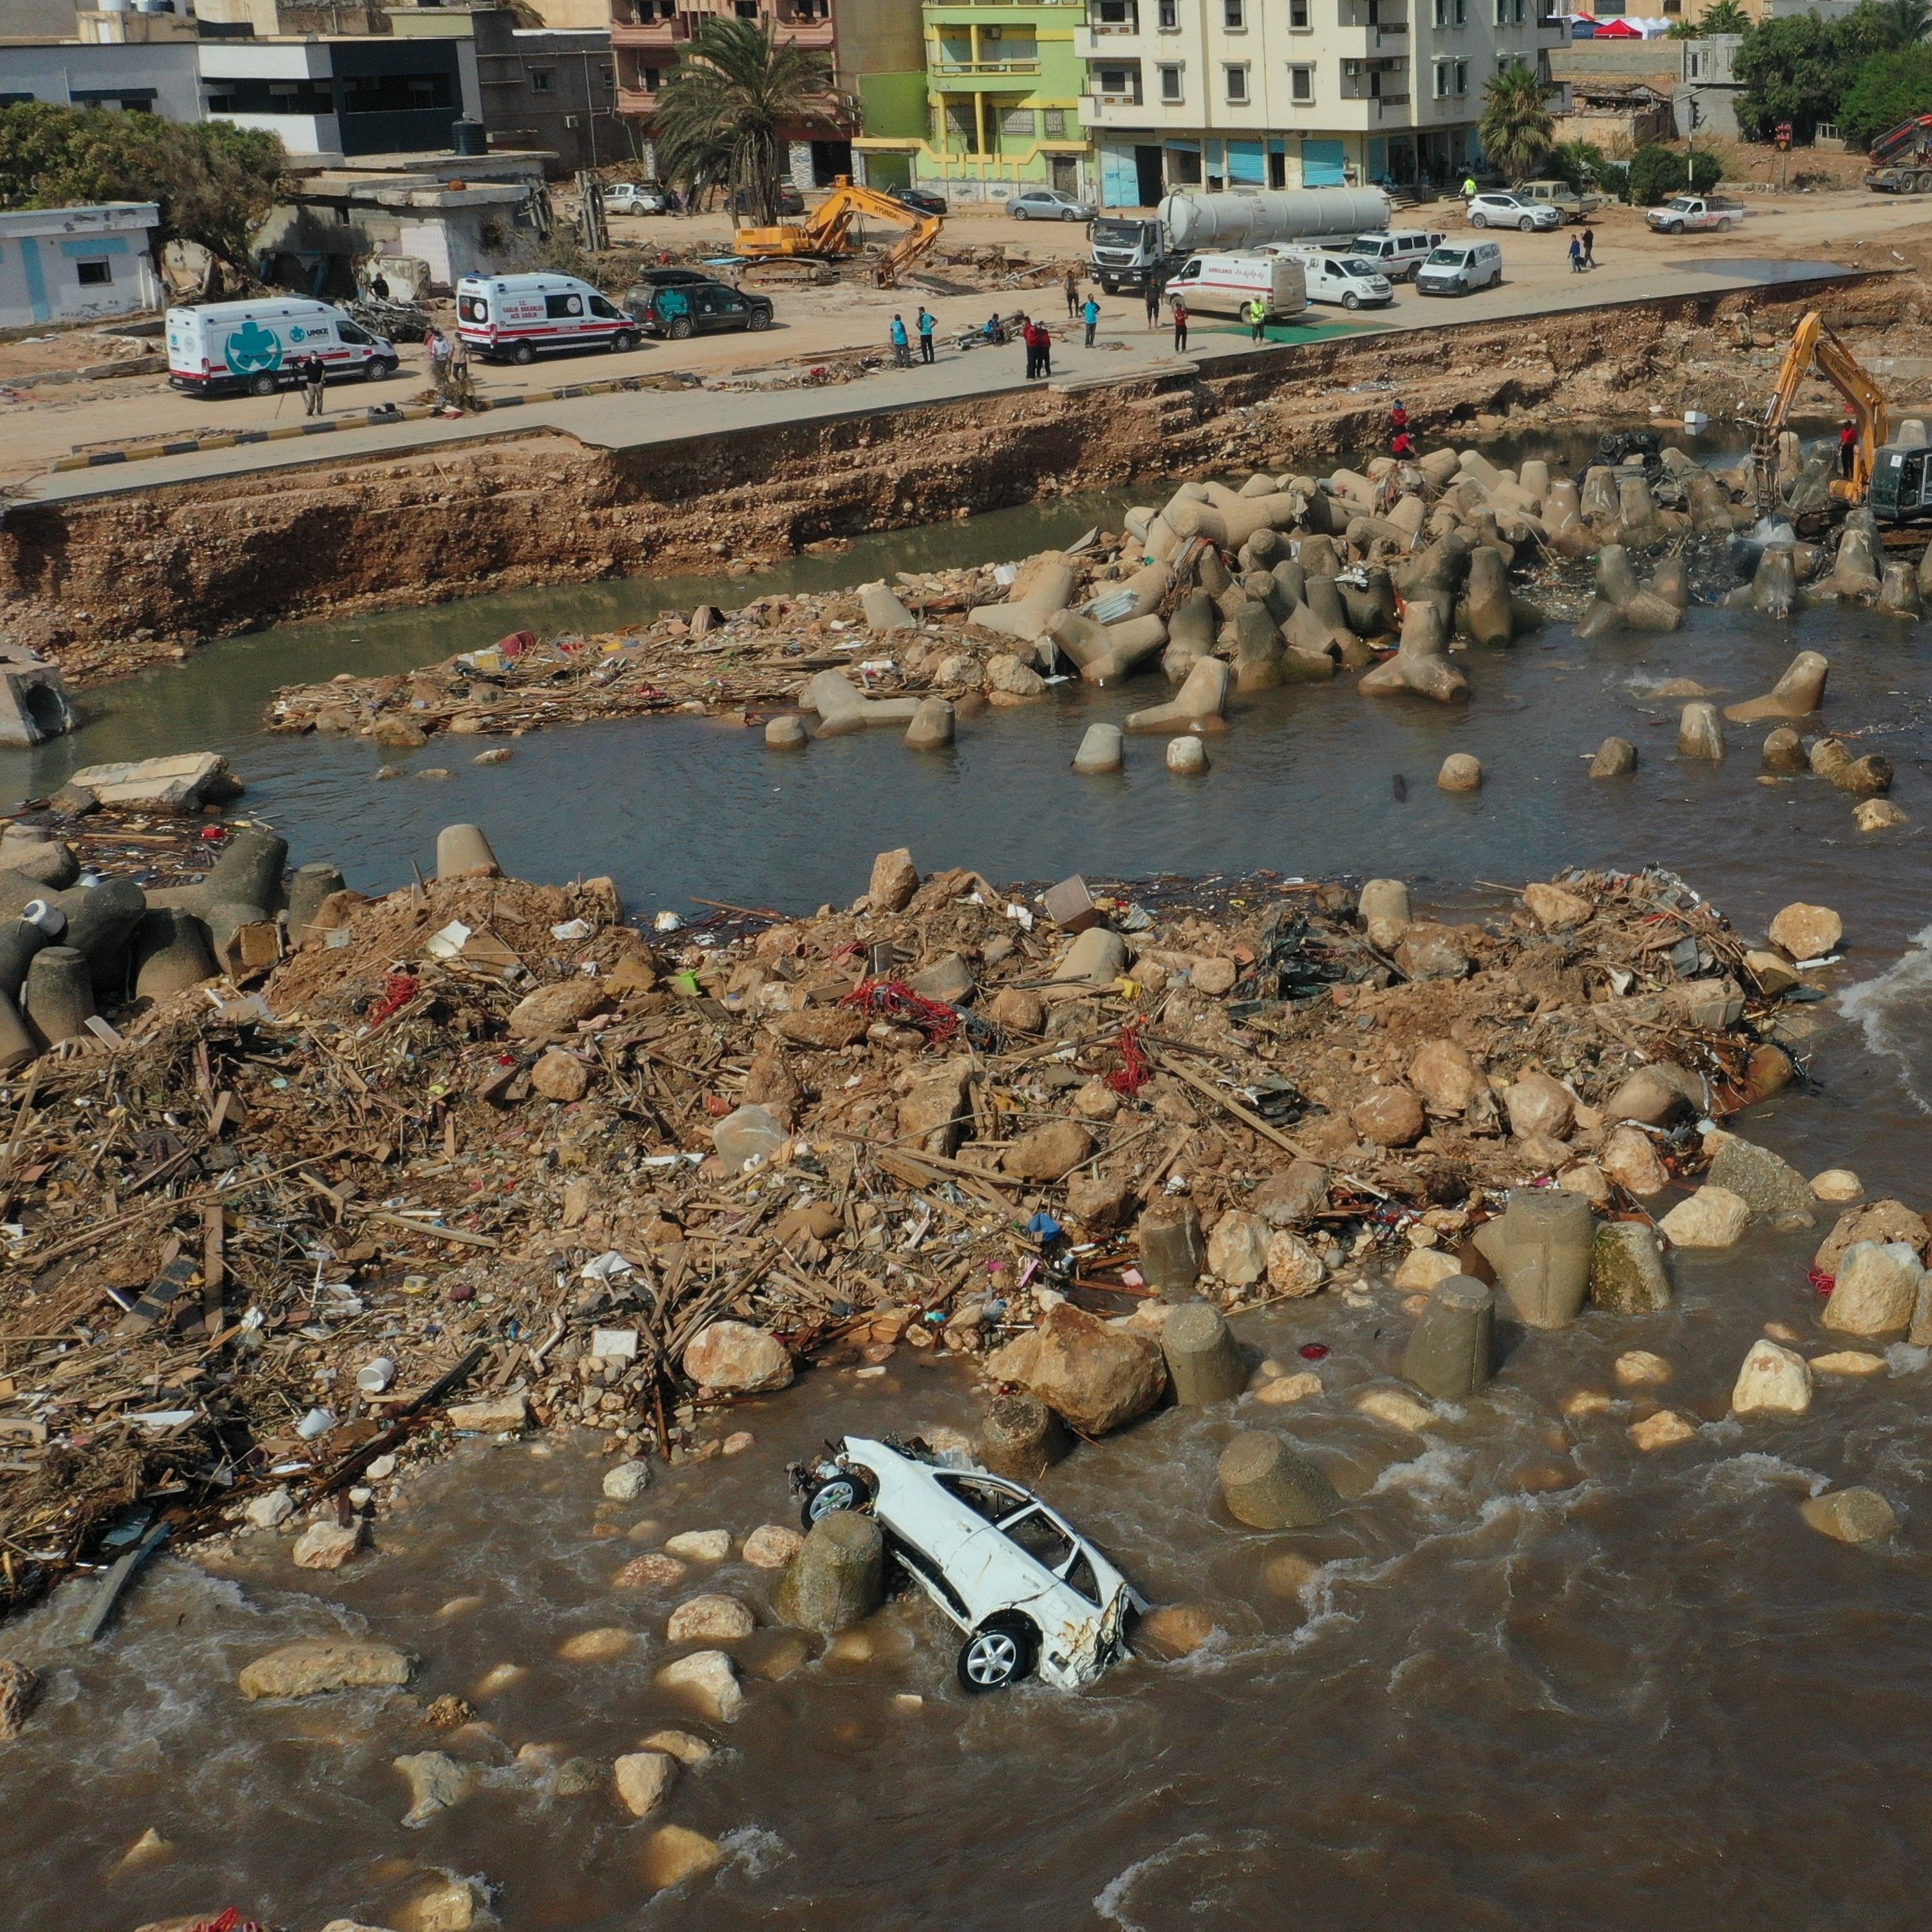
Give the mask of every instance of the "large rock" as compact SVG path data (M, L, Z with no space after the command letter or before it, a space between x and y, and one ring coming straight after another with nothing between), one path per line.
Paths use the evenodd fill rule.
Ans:
M225 758L211 753L176 754L135 761L88 766L70 774L67 785L91 792L103 807L127 812L188 812L198 809L209 797L225 796L234 788Z
M665 1752L650 1750L619 1756L613 1768L618 1798L633 1817L644 1817L658 1808L668 1796L679 1771L678 1760Z
M1464 941L1454 928L1436 922L1418 921L1409 925L1394 949L1396 963L1406 976L1413 980L1461 978L1470 970L1471 961Z
M1913 1248L1909 1244L1861 1241L1846 1252L1821 1317L1822 1325L1839 1333L1873 1336L1906 1329L1911 1324L1924 1271Z
M1800 1513L1808 1526L1840 1542L1855 1544L1880 1539L1892 1534L1898 1525L1895 1514L1888 1502L1877 1492L1867 1488L1856 1487L1807 1498L1800 1506Z
M1812 1399L1811 1370L1804 1358L1771 1340L1760 1338L1748 1351L1732 1390L1732 1408L1735 1414L1801 1414L1808 1411Z
M1084 1434L1102 1435L1148 1411L1160 1400L1166 1385L1166 1366L1157 1343L1148 1336L1118 1329L1069 1303L1053 1307L1034 1329L988 1356L986 1364L989 1376L1028 1390Z
M1734 1136L1722 1143L1708 1170L1708 1180L1744 1198L1754 1214L1767 1216L1787 1211L1810 1214L1816 1204L1810 1184L1798 1172L1772 1150Z
M392 1763L409 1784L412 1802L400 1822L405 1828L420 1828L437 1815L461 1802L475 1788L476 1774L474 1768L438 1750L395 1756Z
M708 1389L741 1393L775 1390L788 1386L794 1376L792 1360L782 1343L765 1330L742 1322L722 1319L706 1324L686 1346L682 1358L683 1371L692 1381Z
M651 1833L639 1862L640 1876L656 1890L666 1890L714 1869L724 1862L726 1854L722 1845L698 1832L676 1825L664 1825Z
M1569 1132L1574 1120L1574 1098L1558 1082L1538 1070L1524 1073L1506 1090L1503 1096L1512 1132L1521 1138L1541 1133L1560 1140Z
M1093 1154L1094 1143L1090 1131L1076 1122L1064 1120L1049 1123L1020 1137L1005 1148L1001 1156L1002 1172L1022 1180L1042 1183L1058 1180Z
M1610 1180L1634 1196L1644 1198L1660 1193L1668 1185L1669 1174L1649 1136L1640 1128L1628 1124L1617 1126L1605 1136L1598 1153L1598 1163Z
M1277 1294L1290 1298L1302 1298L1317 1292L1326 1275L1325 1265L1308 1244L1289 1230L1280 1229L1270 1234L1268 1250L1268 1280Z
M526 1040L543 1040L573 1032L580 1022L610 1010L612 1003L609 995L595 980L574 980L539 988L521 1000L508 1016L508 1026L512 1036Z
M1689 1109L1690 1103L1680 1086L1660 1066L1652 1065L1638 1068L1622 1082L1611 1095L1603 1111L1606 1126L1630 1120L1646 1126L1660 1126L1670 1124Z
M1594 914L1594 902L1584 896L1556 885L1543 882L1533 882L1525 887L1522 895L1523 902L1542 930L1547 932L1568 931L1585 922Z
M1589 1298L1592 1305L1609 1313L1628 1316L1653 1313L1670 1306L1672 1288L1655 1235L1648 1227L1634 1222L1607 1222L1598 1226L1593 1240L1589 1272Z
M1261 1279L1267 1272L1270 1229L1266 1218L1256 1212L1230 1209L1216 1219L1208 1242L1207 1258L1208 1270L1221 1281L1235 1286L1248 1286Z
M908 848L898 848L878 854L873 864L867 896L871 910L874 914L896 913L903 910L918 890L921 879Z
M1286 1169L1270 1174L1256 1186L1250 1198L1251 1207L1274 1228L1294 1227L1305 1224L1325 1207L1330 1177L1328 1169L1317 1162L1298 1157Z
M356 1556L362 1546L365 1526L359 1519L344 1526L328 1519L313 1522L294 1543L290 1553L296 1566L306 1569L332 1570L339 1569Z
M408 1683L414 1660L405 1652L390 1645L343 1639L316 1639L298 1641L256 1658L242 1670L238 1682L243 1694L251 1699L276 1696L302 1697L351 1688L400 1687Z
M1440 1039L1427 1041L1418 1050L1408 1070L1408 1079L1430 1114L1441 1116L1460 1116L1487 1083L1466 1051L1453 1041Z
M1922 1259L1932 1241L1932 1234L1924 1219L1896 1199L1882 1198L1849 1210L1842 1215L1814 1256L1814 1264L1822 1274L1835 1276L1846 1254L1853 1245L1865 1242L1904 1242Z
M898 1111L898 1134L902 1142L918 1151L950 1157L956 1153L970 1114L968 1096L969 1063L949 1064L922 1078L902 1096Z
M570 1104L582 1100L588 1091L592 1077L590 1066L575 1054L553 1048L542 1054L530 1071L530 1087L540 1097L559 1104Z
M672 1611L667 1625L667 1641L674 1645L694 1642L714 1643L740 1641L752 1635L757 1628L755 1618L750 1608L736 1598L720 1594L704 1594L686 1600Z
M844 1510L830 1513L814 1523L774 1592L776 1612L787 1624L828 1635L857 1623L877 1610L885 1599L886 1560L883 1534L877 1521L869 1516Z
M1352 1108L1349 1118L1358 1134L1373 1145L1398 1148L1412 1144L1424 1132L1426 1123L1422 1101L1407 1088L1384 1088L1374 1090Z
M1729 1190L1706 1184L1670 1210L1658 1223L1660 1230L1673 1246L1682 1248L1719 1249L1733 1246L1742 1236L1751 1216L1749 1203Z
M731 1659L722 1651L710 1649L695 1652L658 1669L654 1678L657 1684L680 1697L712 1722L734 1721L742 1706L743 1696Z
M1784 908L1772 921L1768 934L1772 941L1796 961L1825 956L1836 949L1842 938L1844 927L1840 916L1828 908L1795 902Z

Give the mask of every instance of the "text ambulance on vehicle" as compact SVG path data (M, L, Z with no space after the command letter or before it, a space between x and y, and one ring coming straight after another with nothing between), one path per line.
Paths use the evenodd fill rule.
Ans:
M376 381L394 374L400 364L394 344L362 328L338 307L314 300L272 298L167 309L165 319L170 385L178 391L212 395L242 391L265 396L302 382L299 364L320 355L330 380L356 376Z
M458 332L464 343L484 359L527 364L540 352L601 346L622 353L638 347L640 334L634 320L591 285L574 277L552 274L534 273L502 276L466 275L458 286Z

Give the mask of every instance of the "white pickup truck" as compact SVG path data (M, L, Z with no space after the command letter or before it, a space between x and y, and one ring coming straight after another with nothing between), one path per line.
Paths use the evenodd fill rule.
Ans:
M1734 202L1707 196L1678 196L1664 206L1647 210L1646 220L1652 230L1675 235L1690 232L1727 232L1745 219L1748 211Z

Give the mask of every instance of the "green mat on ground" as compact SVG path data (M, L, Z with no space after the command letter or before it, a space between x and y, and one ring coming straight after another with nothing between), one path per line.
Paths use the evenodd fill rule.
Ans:
M1264 334L1267 341L1279 344L1309 343L1356 333L1376 332L1390 326L1388 323L1351 314L1346 319L1331 322L1270 323L1264 326ZM1190 320L1190 333L1250 336L1252 332L1246 325L1232 323L1202 323Z

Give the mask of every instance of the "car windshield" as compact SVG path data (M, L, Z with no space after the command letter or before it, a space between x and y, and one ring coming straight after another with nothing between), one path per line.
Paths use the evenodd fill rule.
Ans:
M1344 273L1357 277L1371 278L1380 272L1374 262L1359 257L1344 259L1340 266Z
M1140 242L1148 224L1138 221L1104 218L1094 224L1091 237L1097 245L1133 245Z
M989 1478L944 1472L934 1478L945 1490L988 1522L997 1524L1021 1508L1031 1506L1024 1492L1016 1488L1009 1488Z
M1430 267L1453 268L1462 266L1466 258L1461 250L1444 248L1433 250L1424 266Z

